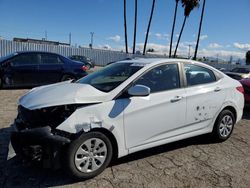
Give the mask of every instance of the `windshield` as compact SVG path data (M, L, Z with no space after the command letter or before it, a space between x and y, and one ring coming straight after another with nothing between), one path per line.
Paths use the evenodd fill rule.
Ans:
M6 56L0 58L0 62L4 61L15 56L16 54L17 56L17 53L14 53L10 54Z
M141 64L131 63L114 63L102 69L101 70L91 74L77 81L77 83L88 84L94 87L99 90L100 90L104 92L108 92L114 89L139 70L143 67Z

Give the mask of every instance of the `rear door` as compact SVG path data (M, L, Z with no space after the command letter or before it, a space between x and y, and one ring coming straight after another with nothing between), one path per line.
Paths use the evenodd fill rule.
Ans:
M40 84L47 84L54 83L60 81L62 75L63 69L63 63L58 55L54 54L45 53L41 53L40 56L40 60L41 62L39 66L39 76Z
M214 71L204 67L193 64L184 64L184 68L185 72L187 85L186 89L187 105L187 111L186 122L190 127L193 131L201 129L211 124L212 120L220 109L225 99L226 95L225 89L223 87L220 82L220 79L216 76Z
M9 64L7 72L9 77L5 80L11 84L8 85L23 86L31 86L36 85L37 81L38 60L37 54L35 53L24 53L16 56L9 60Z

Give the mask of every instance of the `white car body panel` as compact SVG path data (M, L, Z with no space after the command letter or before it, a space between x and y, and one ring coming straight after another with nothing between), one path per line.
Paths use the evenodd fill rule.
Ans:
M193 126L193 130L198 130L206 127L210 125L214 117L220 109L220 107L223 103L225 99L226 95L224 88L217 92L215 92L215 89L220 87L221 80L210 84L206 84L201 86L199 85L186 88L187 98L187 107L186 120L187 124L191 124Z
M124 121L126 144L127 148L132 148L141 145L156 141L176 135L183 133L184 129L180 129L186 125L185 122L186 106L185 89L181 88L183 89L179 89L162 92L154 93L151 94L147 97L132 97L127 100L129 104L124 111ZM172 102L170 101L177 96L183 97L180 101ZM178 115L175 113L178 112Z
M226 107L230 106L237 110L237 122L241 119L244 105L244 96L235 88L242 85L237 81L233 80L219 71L207 65L189 60L169 59L139 59L125 62L141 63L145 66L129 78L116 88L108 93L102 92L89 85L65 82L36 88L29 92L19 100L19 104L31 110L54 106L73 104L86 104L86 106L80 107L56 128L70 133L88 132L94 129L102 128L111 132L114 136L117 142L118 148L118 158L140 150L191 137L211 132L215 121L219 113ZM177 89L155 93L151 93L148 97L133 97L122 99L114 98L135 79L147 70L156 65L170 62L187 62L206 67L213 71L223 75L219 81L213 83ZM172 102L170 100L177 96L183 97L180 101ZM220 92L213 91L220 86Z
M108 99L107 98L108 94L100 91L96 89L89 85L83 84L72 83L66 82L61 82L63 83L54 84L40 87L33 89L26 95L20 98L19 103L20 104L26 108L31 110L36 109L53 106L60 105L75 104L79 103L83 104L88 103L96 103L103 102Z

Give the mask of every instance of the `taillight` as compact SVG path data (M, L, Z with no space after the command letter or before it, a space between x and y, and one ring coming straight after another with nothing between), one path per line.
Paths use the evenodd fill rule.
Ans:
M239 86L235 88L241 93L244 94L244 90L243 86Z
M83 71L87 71L87 67L86 66L82 66L81 68Z

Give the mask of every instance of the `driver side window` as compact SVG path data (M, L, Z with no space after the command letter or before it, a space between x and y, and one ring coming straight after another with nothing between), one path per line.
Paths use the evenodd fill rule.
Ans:
M165 91L173 89L180 88L180 81L179 76L178 65L176 64L165 64L167 65L162 65L152 69L139 78L135 83L135 85L144 85L150 88L151 92L151 93Z

